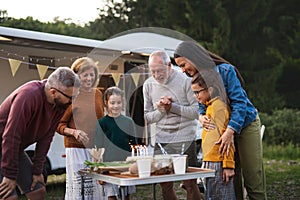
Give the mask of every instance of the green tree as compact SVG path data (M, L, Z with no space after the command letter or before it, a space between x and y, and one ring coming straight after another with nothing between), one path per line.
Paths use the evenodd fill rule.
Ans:
M44 23L37 20L34 20L33 17L29 16L24 19L15 19L10 17L6 17L0 18L0 25L3 26L17 28L35 31L45 32L49 33L65 35L77 37L82 37L86 38L91 35L90 29L88 29L79 25L70 22L70 19L59 20L58 17L55 18L53 23L51 22ZM0 11L0 12L5 13L4 11Z
M277 0L273 0L270 6L270 12L267 20L265 20L263 29L267 45L267 55L272 59L274 66L271 67L279 70L277 79L274 85L275 91L277 94L281 96L284 102L284 106L290 108L300 108L300 91L298 87L297 81L300 74L300 59L299 55L300 39L300 15L299 11L300 7L297 0L291 0L284 2Z
M144 27L162 27L178 31L191 37L206 48L223 56L239 68L246 81L246 89L250 98L260 111L271 113L275 109L280 109L284 107L300 109L300 92L295 83L300 74L299 56L300 36L300 5L297 0L282 1L278 0L255 0L251 1L231 0L183 0L179 1L167 0L154 0L150 1L136 0L126 0L120 1L106 0L104 7L99 9L99 18L82 26L71 23L67 19L61 20L56 19L53 23L42 23L29 17L19 20L9 18L4 11L0 12L0 25L74 36L104 40L124 31Z

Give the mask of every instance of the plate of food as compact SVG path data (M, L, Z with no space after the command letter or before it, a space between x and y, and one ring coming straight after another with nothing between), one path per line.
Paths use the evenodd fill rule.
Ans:
M97 169L101 170L102 171L128 171L128 170L132 163L129 163L125 161L121 161L107 162L93 162L86 160L84 164L88 167L89 167L94 170Z

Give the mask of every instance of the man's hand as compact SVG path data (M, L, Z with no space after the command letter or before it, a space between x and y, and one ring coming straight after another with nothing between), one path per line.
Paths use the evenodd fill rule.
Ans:
M234 139L234 131L232 129L228 128L227 128L223 135L220 138L216 143L217 144L221 144L219 149L219 153L223 155L224 155L225 151L228 158L230 151L230 147L232 146L235 152Z
M158 111L162 112L160 113L165 113L166 112L165 107L161 100L160 100L156 103Z
M160 100L164 105L168 105L172 103L172 97L171 96L167 97L166 96L162 96Z
M4 199L8 198L12 192L13 192L16 187L16 180L13 180L6 177L3 177L3 179L0 185L0 197L1 195L2 199Z
M164 105L166 112L169 112L172 106L172 103Z
M44 178L42 174L38 175L33 175L33 181L31 186L31 190L34 190L35 187L38 182L45 186Z
M169 112L172 106L172 97L170 96L168 97L166 97L165 104L165 108L167 112Z
M163 105L161 106L165 106L164 107L165 112L169 112L172 106L172 98L171 96L167 97L165 96L163 96L159 99L161 100L159 102Z

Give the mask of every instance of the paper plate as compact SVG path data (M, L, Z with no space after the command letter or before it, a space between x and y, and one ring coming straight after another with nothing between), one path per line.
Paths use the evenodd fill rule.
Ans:
M105 166L99 166L98 169L105 171L128 171L128 170L131 165L130 163L120 162L105 162Z

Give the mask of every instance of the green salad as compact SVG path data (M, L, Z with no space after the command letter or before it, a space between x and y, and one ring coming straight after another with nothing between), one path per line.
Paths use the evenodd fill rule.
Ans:
M127 167L127 166L129 167L130 165L131 164L125 161L109 162L92 162L87 160L83 163L87 166L90 167L118 167L122 166Z

